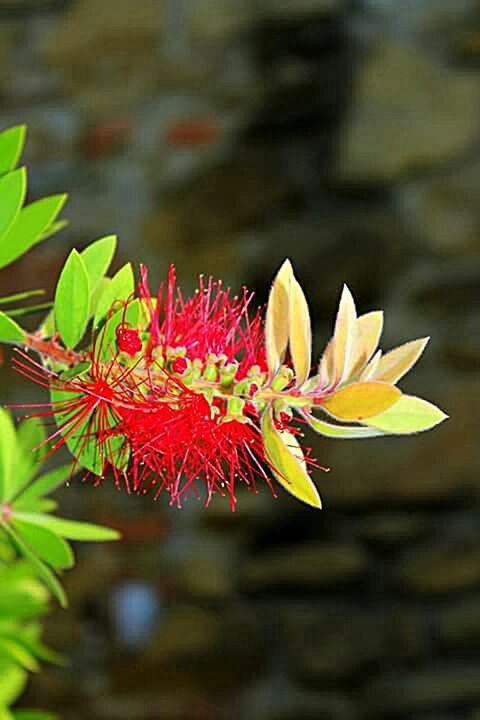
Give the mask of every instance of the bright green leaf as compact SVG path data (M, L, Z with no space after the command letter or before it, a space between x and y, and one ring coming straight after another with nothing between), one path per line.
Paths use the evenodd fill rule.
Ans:
M369 418L365 422L370 426L391 434L409 434L421 432L432 428L445 420L448 416L436 406L418 397L403 395L391 408L380 414Z
M31 547L39 558L56 569L58 570L71 568L74 564L74 557L72 549L63 539L46 527L30 523L24 520L18 520L16 514L14 514L14 525L24 541Z
M127 263L117 272L108 284L99 299L95 311L94 326L97 326L109 311L115 301L123 301L130 297L134 291L134 276L131 263Z
M26 125L15 126L0 133L0 176L12 170L16 167L24 145L26 133Z
M302 451L295 437L287 432L281 432L275 427L270 408L262 414L261 426L267 459L278 482L289 492L298 499L307 504L317 508L321 508L321 500L317 490L309 476L306 469Z
M0 259L4 251L8 252L9 247L8 232L20 211L24 201L26 192L26 172L24 167L0 178Z
M118 540L120 536L116 530L93 524L74 521L42 514L28 513L15 513L15 518L25 521L47 528L56 534L69 540L88 541L109 541Z
M5 656L30 672L37 672L39 669L39 665L35 658L31 654L17 639L15 636L7 636L6 638L0 629L0 655Z
M68 195L55 195L34 202L22 209L5 235L0 238L0 267L6 266L28 251L32 247L42 240L42 235L55 219L65 203Z
M5 662L0 664L0 706L8 706L14 703L24 690L28 677L27 673L21 668L13 664ZM9 717L5 715L4 717Z
M17 451L17 442L14 424L11 415L4 409L0 407L0 501L4 501L11 496L11 492L15 482L14 471L14 467Z
M116 250L117 240L116 236L112 235L99 239L91 244L81 252L81 256L88 274L90 287L90 291L93 293L101 279L103 278L111 263Z
M47 587L58 600L62 607L66 608L68 605L67 597L61 585L51 570L34 552L23 540L15 530L8 523L3 526L20 554L28 561L39 578L42 579Z
M70 254L62 270L58 283L55 296L55 315L57 328L66 346L71 349L80 341L85 331L89 315L89 299L90 291L88 274L83 261L78 252L74 249Z
M24 330L13 320L3 312L0 311L0 341L5 343L22 344L25 342L26 334Z
M47 229L42 232L38 242L43 241L58 233L63 229L69 224L68 220L63 219L58 221L51 223Z

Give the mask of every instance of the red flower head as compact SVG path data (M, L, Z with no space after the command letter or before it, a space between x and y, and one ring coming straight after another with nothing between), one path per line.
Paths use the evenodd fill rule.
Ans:
M308 308L303 292L287 260L274 280L264 323L260 311L252 311L252 294L245 289L235 296L218 281L200 279L199 286L191 298L185 298L177 286L173 265L156 295L150 292L147 269L142 265L138 296L114 302L106 316L97 319L92 348L80 353L62 348L58 337L30 336L28 345L42 355L46 368L22 352L16 359L17 370L51 389L51 401L38 415L56 420L58 428L51 434L52 452L65 442L79 463L100 482L111 469L116 481L136 493L168 493L171 503L179 505L191 494L205 497L207 505L215 494L227 495L234 509L237 482L256 492L259 480L272 488L271 475L296 497L313 506L320 507L320 497L310 478L310 469L319 465L299 446L295 418L325 436L351 438L424 430L440 421L445 416L423 400L402 396L395 383L419 357L426 341L415 341L384 356L375 352L382 325L382 313L374 312L357 318L355 306L347 288L342 295L334 333L315 374L311 375L311 334ZM335 422L317 419L312 412L323 409Z

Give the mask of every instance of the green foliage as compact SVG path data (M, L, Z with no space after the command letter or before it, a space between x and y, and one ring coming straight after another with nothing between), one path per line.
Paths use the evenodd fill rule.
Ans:
M52 515L57 506L48 496L71 475L71 465L63 466L38 475L46 456L45 430L36 418L25 419L16 429L9 413L0 408L0 586L2 590L0 594L0 717L48 719L55 716L34 711L14 711L9 709L17 700L23 691L30 672L38 672L41 662L62 662L62 658L42 644L39 618L48 611L50 595L56 598L63 607L67 607L67 598L58 575L75 564L74 553L69 541L110 541L118 538L118 532L97 525L70 520Z
M90 283L86 265L78 252L74 249L70 254L62 270L57 286L54 305L56 325L63 341L68 348L74 348L81 339L85 331L89 316L90 298Z

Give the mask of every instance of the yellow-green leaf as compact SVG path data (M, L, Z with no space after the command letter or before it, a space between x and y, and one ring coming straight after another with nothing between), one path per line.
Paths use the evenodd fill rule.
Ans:
M375 375L382 356L382 351L378 350L372 358L361 374L359 380L362 381L366 381L372 379Z
M391 383L396 383L410 370L417 361L423 352L429 340L429 337L424 337L407 343L394 349L382 357L375 373L375 379Z
M308 304L300 284L293 276L290 281L289 310L289 332L290 352L295 372L296 380L296 385L301 386L309 376L311 364L311 347L312 343L311 326Z
M326 388L334 384L335 380L335 347L334 338L332 338L327 345L319 363L318 374L321 387Z
M365 354L368 361L376 350L383 330L383 311L372 311L357 318L357 326L359 338L359 343L362 349L363 354Z
M322 401L321 407L334 417L340 420L361 422L368 418L382 413L399 400L401 393L395 386L380 382L373 381L371 382L355 383L341 389L329 396L325 397Z
M0 501L4 501L8 499L15 482L15 462L17 451L17 439L15 429L11 415L4 409L0 407Z
M317 490L307 472L303 453L294 436L290 433L278 431L274 424L270 408L263 413L261 424L265 449L267 459L276 478L283 487L296 498L309 505L321 509L321 500Z
M420 398L413 396L403 395L391 408L380 414L371 417L366 421L368 425L386 433L395 434L410 434L424 431L432 428L445 420L448 416L436 406Z
M334 338L335 374L336 381L340 382L347 377L353 359L353 355L355 347L357 330L356 323L357 316L353 297L347 285L344 285L341 296L335 325Z
M335 425L319 419L307 413L301 413L307 422L314 431L323 436L336 439L363 439L377 437L385 435L383 431L368 427L364 427L355 425Z
M289 334L289 288L293 272L290 260L285 260L275 278L271 289L267 308L265 326L266 350L267 362L270 375L275 375L283 359L287 347Z

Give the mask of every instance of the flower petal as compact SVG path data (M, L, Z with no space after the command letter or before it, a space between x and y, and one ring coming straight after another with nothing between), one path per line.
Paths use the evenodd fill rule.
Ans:
M270 293L266 312L265 331L266 353L269 372L271 376L275 375L283 359L287 347L289 334L289 292L291 279L294 271L288 258L282 265L275 278Z
M355 383L339 390L331 395L325 397L320 406L333 416L340 420L361 422L368 418L382 413L398 401L402 394L395 386L376 381L372 382Z
M309 505L321 509L321 499L315 486L307 473L303 452L296 439L291 433L280 431L275 427L271 413L271 409L267 409L263 414L261 422L266 457L277 480L284 488L296 498Z
M360 342L363 352L367 357L367 362L376 350L383 330L383 311L373 311L359 317L357 320L357 326L360 338Z
M423 352L430 338L426 337L405 343L405 344L396 348L385 355L381 359L377 370L374 379L390 383L396 383L410 370L417 361Z
M384 412L378 415L371 417L366 421L368 425L391 434L410 434L424 431L432 428L449 417L436 406L420 398L413 396L403 395L394 405Z
M289 312L289 332L290 352L296 377L296 385L301 386L309 376L311 364L311 350L312 340L310 316L307 301L300 285L293 276L290 281Z

